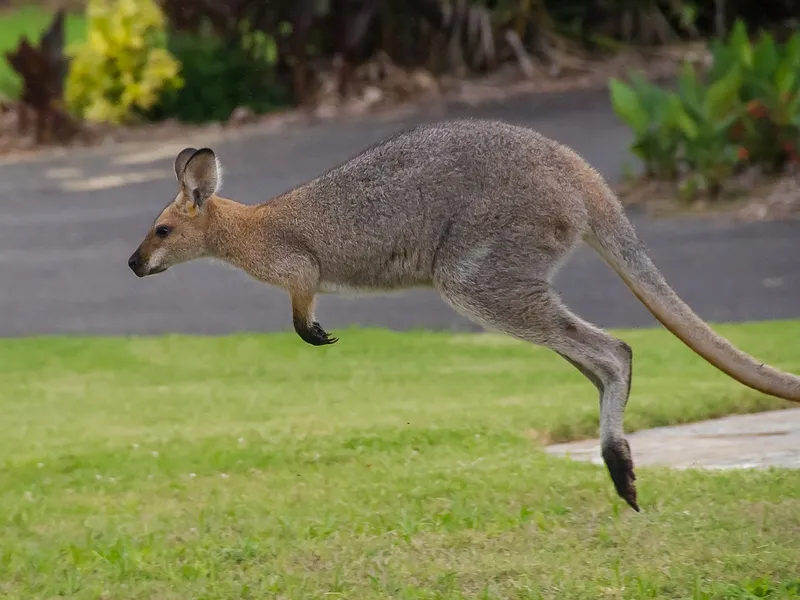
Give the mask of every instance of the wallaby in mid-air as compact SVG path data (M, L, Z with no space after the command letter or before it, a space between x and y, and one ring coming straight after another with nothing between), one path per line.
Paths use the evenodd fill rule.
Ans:
M676 295L650 260L620 204L601 176L572 150L530 129L494 121L463 119L418 126L392 136L324 174L259 205L245 205L217 196L222 173L213 150L186 148L177 156L173 167L180 186L177 196L160 214L128 263L138 277L159 273L176 264L203 257L222 259L261 281L284 288L290 293L294 330L308 344L324 345L336 342L313 317L316 294L432 286L456 310L480 325L550 348L576 367L600 391L600 427L602 455L618 494L638 511L631 452L623 431L623 415L631 383L632 348L570 312L550 285L552 276L582 239L595 249L662 324L709 363L745 385L780 398L800 402L800 377L780 371L751 358L717 334Z

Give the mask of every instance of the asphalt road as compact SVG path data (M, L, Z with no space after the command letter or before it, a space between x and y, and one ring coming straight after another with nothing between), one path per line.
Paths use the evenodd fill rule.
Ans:
M0 336L70 333L144 334L167 332L218 333L291 329L289 301L285 293L253 281L225 265L209 262L184 265L158 276L139 280L126 268L127 259L159 211L176 193L171 160L185 144L125 150L102 148L0 166ZM737 225L685 220L652 220L633 214L634 221L653 258L675 289L703 318L718 322L800 317L800 222ZM376 119L298 127L279 133L257 135L213 144L225 168L224 194L247 203L260 202L323 171L397 129L422 120L438 119L446 115L431 112L411 118ZM605 92L522 98L476 109L456 108L447 115L489 116L529 125L575 148L612 181L621 177L628 134L612 114ZM319 319L330 332L351 324L393 328L478 329L447 307L435 293L425 290L355 298L322 296L318 310ZM648 326L656 323L601 260L587 248L580 249L555 280L567 303L584 317L602 326Z

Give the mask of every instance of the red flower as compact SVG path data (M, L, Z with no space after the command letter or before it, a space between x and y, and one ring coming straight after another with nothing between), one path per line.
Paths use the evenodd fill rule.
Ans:
M759 100L753 100L748 103L746 109L749 114L755 118L761 118L765 116L767 112L766 108Z
M749 155L749 153L747 149L743 147L739 147L737 150L737 157L740 161L744 161L748 159Z

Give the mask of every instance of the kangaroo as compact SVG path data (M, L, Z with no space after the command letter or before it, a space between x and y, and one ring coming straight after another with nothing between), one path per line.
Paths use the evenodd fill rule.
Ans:
M402 130L317 177L258 205L245 205L218 195L222 177L218 158L211 148L185 148L173 163L179 189L173 201L160 213L127 264L139 278L163 272L174 265L203 257L221 259L264 283L284 288L290 295L294 331L308 344L322 346L338 342L315 320L315 296L326 293L381 291L423 286L434 288L452 308L478 324L553 350L577 369L599 390L601 452L617 494L639 512L633 460L623 429L623 415L631 387L632 347L572 313L551 286L552 277L582 240L595 250L655 317L694 352L732 378L760 392L793 401L800 401L800 378L759 362L716 333L679 298L652 262L617 198L599 173L571 149L531 129L494 120L452 119Z

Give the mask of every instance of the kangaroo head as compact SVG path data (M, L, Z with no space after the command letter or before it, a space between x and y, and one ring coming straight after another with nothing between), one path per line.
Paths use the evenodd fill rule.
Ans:
M163 272L173 265L190 261L207 255L208 204L214 197L218 189L221 176L217 158L210 148L199 149L187 148L178 154L174 162L174 171L179 184L178 195L158 216L142 242L129 259L128 265L139 278Z

